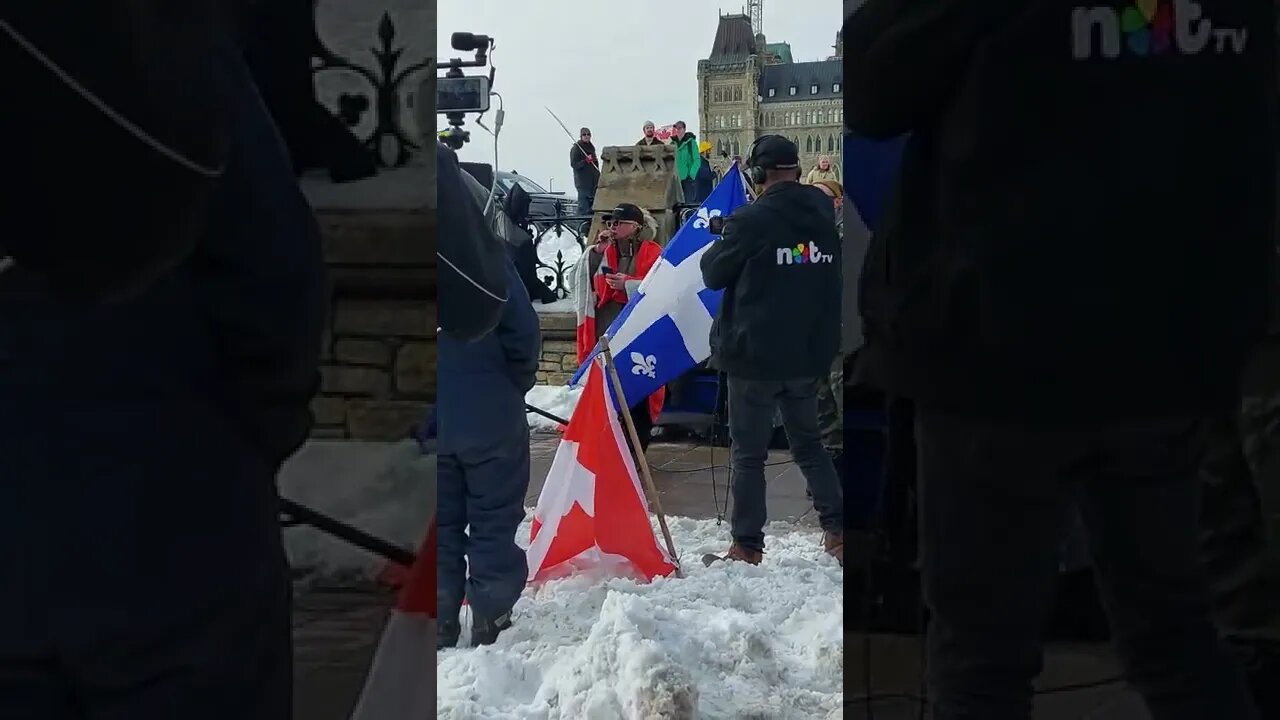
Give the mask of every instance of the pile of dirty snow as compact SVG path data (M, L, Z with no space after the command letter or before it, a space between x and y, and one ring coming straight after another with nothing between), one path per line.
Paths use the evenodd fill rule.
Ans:
M382 443L344 441L310 441L281 469L280 492L285 497L415 553L424 537L436 502L436 456L425 455L417 442ZM386 564L385 559L307 526L297 526L284 529L284 541L291 567L302 582L357 584L374 580Z
M534 303L534 308L537 313L560 313L573 314L575 311L574 301L572 297L558 299L550 303Z
M725 719L733 718L820 719L843 716L843 570L821 550L819 533L776 524L768 528L767 553L761 567L726 562L707 569L699 559L707 552L724 552L729 530L711 520L669 519L686 578L660 578L649 584L582 574L527 589L515 609L515 623L492 647L468 648L466 615L461 648L441 650L437 657L437 718L484 720L515 718L534 720ZM517 536L522 545L528 542L528 521Z
M525 398L526 404L537 408L568 421L575 409L582 392L582 388L563 385L550 386L546 385L538 385L530 389ZM527 417L530 428L537 430L556 430L558 423L538 414L530 412Z

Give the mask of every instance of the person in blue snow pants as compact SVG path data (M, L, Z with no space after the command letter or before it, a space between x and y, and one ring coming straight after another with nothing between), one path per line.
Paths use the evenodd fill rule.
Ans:
M541 348L540 324L525 287L511 261L504 257L508 296L495 330L473 342L465 342L442 331L439 342L439 402L436 410L438 489L438 580L439 640L441 648L456 646L460 633L459 615L464 599L473 611L472 645L491 644L510 625L512 609L525 584L528 572L524 551L515 543L516 531L523 520L530 477L529 435L524 404L525 393L534 385ZM464 197L456 163L445 162L439 166L439 201L442 208L456 200L455 208L481 211L469 197Z

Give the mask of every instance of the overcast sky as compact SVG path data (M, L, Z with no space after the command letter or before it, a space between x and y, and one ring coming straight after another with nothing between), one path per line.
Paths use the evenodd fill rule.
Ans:
M651 119L659 126L683 119L698 134L696 69L698 60L706 58L714 40L719 11L740 13L745 4L739 0L679 0L667 3L639 3L628 0L546 0L438 0L437 55L442 60L463 55L450 47L450 34L460 31L489 35L497 40L493 58L497 71L493 89L504 97L506 112L499 145L499 169L520 172L546 187L554 181L554 190L573 192L568 156L574 138L569 138L543 106L551 108L575 134L584 124L592 129L596 147L633 144L640 137L644 120ZM769 42L790 42L795 62L821 60L833 54L833 44L843 18L838 0L768 0L764 5L763 29ZM459 153L462 160L493 164L493 137L474 125L474 115L468 115L466 129L472 130L472 141ZM444 116L436 116L440 128L446 127ZM484 118L492 129L493 111Z

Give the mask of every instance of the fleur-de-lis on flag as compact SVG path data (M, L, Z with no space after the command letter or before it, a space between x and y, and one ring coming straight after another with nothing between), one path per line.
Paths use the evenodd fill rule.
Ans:
M639 352L630 352L630 358L633 364L632 371L633 375L644 375L650 378L656 378L656 356L652 355L646 356Z

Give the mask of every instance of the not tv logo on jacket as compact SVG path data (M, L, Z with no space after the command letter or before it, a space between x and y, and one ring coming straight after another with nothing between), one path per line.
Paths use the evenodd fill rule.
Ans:
M834 259L833 254L822 253L816 243L811 242L807 244L799 244L793 247L777 248L777 265L783 265L822 263L831 263Z
M1136 57L1161 56L1173 51L1185 55L1197 55L1205 52L1243 54L1247 39L1247 28L1216 27L1204 14L1203 6L1194 0L1137 0L1118 9L1108 7L1076 7L1072 15L1072 50L1074 59L1085 60L1099 55L1109 59L1119 58L1124 50Z

